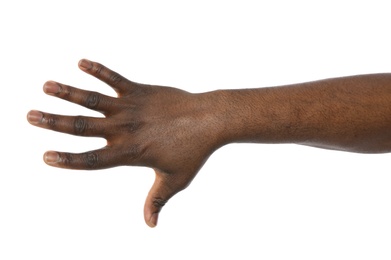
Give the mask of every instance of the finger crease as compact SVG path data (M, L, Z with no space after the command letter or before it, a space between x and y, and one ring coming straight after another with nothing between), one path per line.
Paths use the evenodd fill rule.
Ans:
M158 208L162 208L167 202L166 200L159 198L154 198L153 203L154 206Z
M89 108L95 108L99 105L100 99L98 94L93 92L94 93L90 93L86 101L86 106Z
M92 168L97 165L98 161L98 157L96 153L87 153L85 156L85 161L88 167L91 168Z
M80 117L76 117L76 118L74 122L74 128L75 134L79 134L78 135L84 134L84 133L86 129L87 125L86 121L82 118Z

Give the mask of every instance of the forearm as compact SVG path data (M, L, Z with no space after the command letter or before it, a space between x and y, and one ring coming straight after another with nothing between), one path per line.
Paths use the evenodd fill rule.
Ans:
M216 108L221 122L223 143L240 142L281 143L291 143L356 152L391 152L391 74L372 74L322 80L293 85L254 89L224 90L214 92L217 102Z

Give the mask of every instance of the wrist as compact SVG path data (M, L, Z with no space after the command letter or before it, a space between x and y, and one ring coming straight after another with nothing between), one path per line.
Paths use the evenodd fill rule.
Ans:
M210 109L214 115L215 119L218 123L219 139L222 145L244 142L253 143L289 143L294 141L297 136L296 132L299 122L297 118L299 112L296 107L290 105L289 96L284 96L280 95L276 92L276 88L260 88L256 89L219 90L209 93L213 101L209 102L213 105Z
M257 131L263 123L261 121L262 117L260 111L255 111L256 109L260 110L260 107L256 108L251 103L251 90L217 90L202 94L202 97L206 105L204 112L212 126L208 131L212 132L218 147L220 147L230 143L251 141Z

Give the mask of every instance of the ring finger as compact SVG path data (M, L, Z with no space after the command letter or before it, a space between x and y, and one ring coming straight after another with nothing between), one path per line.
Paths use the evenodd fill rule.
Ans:
M97 92L89 91L80 89L52 81L47 81L44 85L43 89L46 94L52 95L71 102L78 104L87 108L107 114L111 107L115 98L107 96Z

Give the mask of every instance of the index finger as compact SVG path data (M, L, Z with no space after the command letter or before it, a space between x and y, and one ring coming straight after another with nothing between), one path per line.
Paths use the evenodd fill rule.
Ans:
M131 89L131 87L135 84L127 79L116 72L111 70L103 65L99 63L90 61L86 59L79 60L79 68L85 72L99 79L104 82L110 86L116 91L119 96L127 94Z

